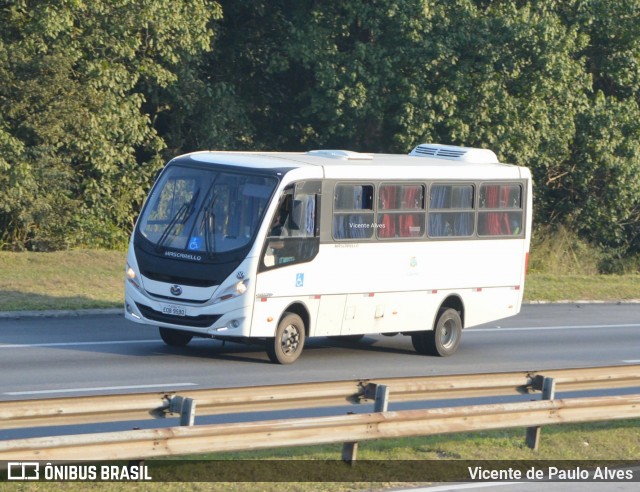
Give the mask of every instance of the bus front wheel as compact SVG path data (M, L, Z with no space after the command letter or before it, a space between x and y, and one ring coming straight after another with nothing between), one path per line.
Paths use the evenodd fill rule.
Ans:
M266 350L270 360L275 363L284 364L289 364L295 362L300 355L303 349L305 341L305 328L304 323L298 314L287 313L281 320L276 330L275 337L267 339Z
M193 336L187 332L160 327L159 331L161 338L166 344L170 346L183 347L187 345L191 340Z
M455 353L461 341L462 329L462 322L459 313L455 309L449 308L443 308L439 311L437 320L433 330L417 332L412 335L412 343L417 352L426 355L445 356L449 356Z

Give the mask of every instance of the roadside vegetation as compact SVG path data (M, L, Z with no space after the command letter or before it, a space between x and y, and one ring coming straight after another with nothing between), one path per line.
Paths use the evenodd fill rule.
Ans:
M543 428L539 451L532 451L524 445L525 429L515 429L361 442L358 453L358 461L371 460L426 460L425 466L438 466L438 462L452 460L502 460L506 466L519 460L539 461L537 468L557 465L559 461L572 460L572 465L588 467L590 460L603 460L610 463L623 462L640 455L640 420L549 426ZM205 466L171 460L160 475L170 477L175 466L193 467L191 476L195 482L163 482L162 489L168 492L189 490L193 491L278 492L316 491L321 492L370 491L411 487L420 483L368 482L304 482L300 483L274 482L219 482L205 482L205 477L212 476ZM292 466L299 466L299 462L291 463L292 460L311 460L303 466L313 470L313 460L335 460L340 458L341 444L310 447L289 448L251 452L221 454L190 457L197 460L285 460ZM21 485L11 484L5 490L26 492L66 490L71 491L98 490L110 492L123 491L149 491L157 489L158 483L41 483ZM247 461L244 475L239 474L238 480L251 474L252 462ZM216 466L225 466L217 461ZM462 470L467 470L462 462Z
M448 0L316 2L268 2L264 0L40 1L15 0L0 10L0 247L1 251L59 251L78 248L123 248L143 201L162 163L179 154L203 149L304 151L321 148L340 148L363 152L406 153L423 142L490 148L502 161L531 168L534 180L534 224L569 224L580 236L622 256L640 254L640 92L638 58L640 0L567 0L559 3L546 0Z
M609 249L589 243L565 227L553 228L546 226L536 228L533 235L529 265L524 294L525 300L529 302L542 301L574 301L578 300L612 302L621 302L635 300L640 300L640 257L636 255L625 255L620 250Z
M125 253L121 251L109 251L74 250L46 253L25 252L21 253L0 252L0 311L43 310L60 310L120 307L123 303Z
M124 251L90 250L69 250L48 253L28 252L17 253L0 251L0 311L41 310L64 310L121 307L123 302L124 267L127 255ZM639 258L623 258L582 241L565 228L554 231L539 229L534 233L524 295L527 302L550 301L579 301L622 302L640 299Z

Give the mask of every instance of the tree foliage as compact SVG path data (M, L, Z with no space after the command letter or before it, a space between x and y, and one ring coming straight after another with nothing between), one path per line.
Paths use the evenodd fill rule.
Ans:
M640 1L573 0L553 1L409 0L405 2L354 0L347 2L260 2L222 1L225 19L211 71L228 80L237 80L238 93L250 109L250 119L257 124L253 146L298 149L327 146L369 151L407 152L416 144L428 141L492 148L502 160L530 167L534 173L536 221L544 223L569 224L587 238L604 245L639 250L639 196L639 100L640 26L637 22Z
M161 166L160 153L166 144L153 125L153 114L145 106L152 91L168 88L178 83L178 71L209 48L212 32L209 23L219 12L217 4L203 0L164 1L152 0L118 0L100 1L68 0L46 1L18 0L6 3L0 14L2 41L0 48L0 120L3 175L0 182L0 230L4 243L16 248L50 249L79 244L111 246L124 240L154 172Z
M590 240L626 251L640 251L640 0L493 0L352 0L348 2L304 0L173 0L50 0L43 2L15 0L0 7L0 200L0 236L6 247L57 248L72 245L115 245L125 240L156 170L168 156L203 148L293 150L328 147L381 152L406 152L419 143L428 141L491 148L505 161L528 166L534 172L536 221L551 224L567 223Z

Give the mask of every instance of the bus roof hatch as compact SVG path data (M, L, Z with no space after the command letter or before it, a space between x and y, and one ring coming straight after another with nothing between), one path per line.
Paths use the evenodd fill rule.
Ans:
M409 154L410 156L438 158L471 163L481 163L486 164L495 163L499 163L497 156L493 151L486 149L454 146L439 144L430 144L426 143L416 146Z
M372 155L368 154L345 150L334 150L324 149L322 150L316 150L308 151L307 155L329 158L345 160L372 160Z

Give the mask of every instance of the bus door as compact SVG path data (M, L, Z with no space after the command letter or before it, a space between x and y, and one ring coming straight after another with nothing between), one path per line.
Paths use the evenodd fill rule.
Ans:
M311 315L311 319L315 319L319 299L314 298L320 287L317 283L318 276L309 273L314 267L313 261L319 251L319 216L321 181L314 180L295 183L284 190L279 199L278 206L272 218L261 254L256 293L269 293L269 299L263 303L257 303L256 308L264 315L268 311L268 317L279 319L284 309L293 302L302 302Z
M266 241L261 264L261 271L310 261L317 255L319 248L319 224L317 218L317 210L319 205L320 181L308 181L298 183L284 190L279 200L278 207L271 221Z

